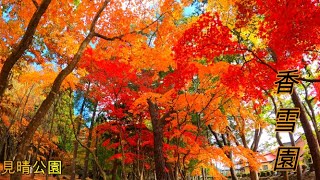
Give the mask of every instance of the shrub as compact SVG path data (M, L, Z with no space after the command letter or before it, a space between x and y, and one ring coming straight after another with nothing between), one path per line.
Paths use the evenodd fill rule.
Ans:
M270 175L273 176L275 175L274 171L270 171Z

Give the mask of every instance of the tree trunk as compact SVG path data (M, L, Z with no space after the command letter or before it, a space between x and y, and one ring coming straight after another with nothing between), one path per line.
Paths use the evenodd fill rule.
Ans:
M139 180L144 180L144 169L143 167L140 174L139 172Z
M234 180L238 180L238 178L236 174L235 170L233 166L230 167L230 171L231 179ZM229 154L226 154L227 156L231 161L232 163L233 159L232 151L230 151Z
M125 165L124 161L125 159L125 155L123 143L122 140L123 142L123 136L122 125L118 126L120 130L119 137L119 142L121 150L122 158L121 162L122 178L123 180L127 180L127 175L125 169Z
M300 163L298 161L297 168L297 180L303 180L302 177L302 171Z
M258 173L257 171L250 171L250 176L251 180L259 180Z
M298 180L302 180L302 174L301 167L299 163L299 159L298 158L297 171L297 178ZM290 133L288 133L290 138L291 144L292 146L296 146L296 144L292 133L288 132ZM300 158L300 155L299 156Z
M315 131L318 143L320 146L320 133L317 123L316 119L316 115L314 109L312 105L312 100L310 99L308 99L308 94L307 87L306 87L302 84L305 89L305 101L310 110L310 112L308 112L307 108L305 108L307 113L310 117L312 123Z
M206 173L206 169L204 168L202 168L202 178L203 180L207 180Z
M80 119L77 118L78 121L76 123L76 128L77 128L75 136L77 136L73 143L74 145L73 158L71 166L72 166L72 171L70 179L73 180L75 179L76 171L76 162L78 149L79 145L77 139L77 138L79 135L81 127L81 124ZM84 109L86 101L86 99L85 97L81 105L80 112L79 111L81 118L82 116ZM70 117L71 121L73 119L72 117L71 108L73 107L70 107ZM89 86L87 92L89 91L90 85ZM70 93L70 97L71 99L71 95Z
M112 180L116 180L117 179L117 175L118 163L116 159L113 163L113 167L111 172L112 178Z
M283 176L283 179L285 180L289 180L288 172L287 171L283 171L281 172Z
M230 171L231 177L232 180L238 180L237 175L236 177L236 173L233 167L230 167Z
M98 157L97 157L95 152L85 145L79 140L77 136L75 136L77 141L80 145L91 153L95 162L96 166L100 173L101 177L105 180L107 179L107 175L104 170L103 167L104 166L101 166L99 162Z
M292 95L291 95L293 103L294 103L295 107L301 108L300 109L300 120L305 133L308 144L312 158L315 170L315 173L316 179L320 179L320 155L319 146L317 141L313 134L313 132L305 113L304 108L295 89L294 88Z
M93 114L91 120L89 131L87 146L88 147L90 148L92 139L93 125L94 127L96 113L97 109L98 103L96 103L94 109ZM88 150L86 150L85 160L84 164L84 168L83 175L81 179L84 180L86 179L88 171L88 167L90 151Z
M93 179L97 179L98 178L97 163L93 161L92 168L93 166ZM94 143L95 151L94 152L97 156L98 158L98 138L97 136ZM97 130L96 133L97 135Z
M74 146L73 154L72 167L72 171L70 179L73 180L75 179L76 173L77 156L78 154L77 155L79 145L77 141L78 140L74 140L73 144ZM80 120L77 123L76 128L77 126L77 130L75 136L79 136L80 129L81 127L81 123L79 122Z
M166 171L165 163L166 163L165 159L163 155L163 129L165 121L164 119L160 117L158 106L149 99L148 98L149 111L151 118L153 128L154 142L154 158L156 175L156 179L159 180L166 180L169 178L169 174Z
M230 168L230 172L232 180L238 180L237 176L236 175L236 171L235 173L234 167L231 166ZM232 162L233 157L232 156L232 152L230 152L227 156Z
M29 23L25 33L22 38L17 48L14 49L14 50L9 56L4 63L0 73L0 101L2 97L8 84L9 79L9 75L13 67L29 46L32 42L36 29L42 16L45 12L51 2L51 0L43 0L40 5L37 9L35 13L33 15Z
M51 158L53 153L53 151L51 148L50 151L47 157L46 158L47 163ZM46 174L45 177L46 175L46 180L50 179L49 178L49 174L48 173L44 173Z

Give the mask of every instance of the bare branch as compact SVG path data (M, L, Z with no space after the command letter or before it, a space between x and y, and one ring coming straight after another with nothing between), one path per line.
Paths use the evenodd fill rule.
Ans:
M140 30L136 31L134 31L127 33L112 37L108 37L99 33L95 32L94 31L94 27L92 27L91 26L90 31L93 30L92 33L93 31L94 36L101 38L108 41L118 40L122 40L123 37L130 34L144 34L144 32L143 31L147 29L154 24L163 17L163 15L167 13L168 12L164 12L164 13L160 15L157 19L152 22L151 23ZM97 21L96 19L95 23Z
M217 134L214 130L213 132L211 125L208 125L208 128L210 131L214 136L219 147L222 148L223 148L223 145L219 139Z
M36 0L32 0L33 3L38 10L39 6L39 5Z
M91 24L90 29L89 29L91 33L94 33L95 27L96 24L98 20L101 15L103 10L105 9L107 5L110 1L111 0L106 0L95 15Z
M297 78L297 80L299 80L313 83L314 82L320 82L320 79L313 79L301 78Z
M75 127L73 120L72 119L72 123L74 135L76 140L80 145L91 153L95 162L98 167L99 170L102 175L104 180L106 180L107 179L105 171L104 171L99 162L98 158L95 153L95 152L85 145L79 140L76 132ZM80 116L79 116L74 119L80 118L82 117Z
M230 126L225 127L227 128L229 134L233 139L238 147L240 144L233 133L233 132Z
M112 41L117 39L119 40L123 39L121 38L124 37L124 35L122 35L111 37L112 38L103 35L95 32L94 35L95 36L103 39L107 41Z

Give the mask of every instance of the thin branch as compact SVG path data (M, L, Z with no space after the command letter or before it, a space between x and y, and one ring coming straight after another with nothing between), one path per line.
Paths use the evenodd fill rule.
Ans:
M266 90L264 90L267 95L271 98L274 108L275 114L277 114L277 105L273 96ZM281 138L278 131L277 133L276 131L276 139L278 143L280 146L284 146L284 145L281 140Z
M227 145L228 147L228 144L226 138L224 134L221 134L222 139L226 147Z
M165 121L165 119L170 117L171 114L176 113L178 112L174 110L171 110L169 111L160 118L161 123L163 121Z
M35 1L37 0L32 0L33 3L37 9L39 8L39 4Z
M77 135L76 134L75 126L74 124L74 120L72 120L72 122L73 132L76 140L80 145L91 153L96 164L97 165L100 172L100 174L101 172L104 180L108 179L106 177L106 175L103 169L99 163L98 157L96 156L95 152L85 145L79 140ZM79 116L74 119L77 119L82 118Z
M233 139L238 147L240 144L236 138L234 134L233 134L230 126L225 127L227 128L229 134Z
M313 79L301 78L297 78L297 80L299 80L313 83L314 82L320 82L320 79Z
M256 58L258 59L258 62L262 64L267 66L276 73L279 72L269 64L263 60L253 51L249 49L245 49L248 51Z
M124 38L125 35L124 34L122 35L111 37L111 38L96 32L95 31L94 36L95 36L103 39L107 41L111 41L116 40L116 39L121 40L123 36Z
M118 40L122 40L123 37L130 34L143 34L143 31L150 27L151 26L163 17L163 15L167 13L168 12L164 12L164 13L160 15L157 19L152 22L151 23L140 30L136 31L134 31L127 33L112 37L108 37L99 33L95 32L94 31L94 26L91 26L90 31L92 30L94 36L101 38L108 41ZM96 21L92 21L95 22L98 20L96 18Z
M217 133L214 131L212 129L211 125L208 125L208 128L210 131L214 136L219 147L222 148L223 148L223 146L218 137Z
M110 1L111 0L106 0L95 15L90 27L90 32L94 33L95 27L96 24L98 20L101 15L103 10L105 9L107 5Z

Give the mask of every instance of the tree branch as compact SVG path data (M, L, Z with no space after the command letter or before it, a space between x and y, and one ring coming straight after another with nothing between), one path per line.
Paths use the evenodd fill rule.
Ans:
M214 136L219 147L222 148L223 148L223 146L218 137L217 133L216 132L212 130L211 125L208 125L208 128L210 131Z
M314 82L320 82L320 79L313 79L301 78L297 78L297 80L299 80L313 83Z
M39 6L39 5L36 0L32 0L33 3L38 10Z
M95 153L95 152L85 145L78 139L77 132L76 132L73 120L72 119L72 123L74 135L76 140L80 145L91 153L95 162L98 167L99 170L102 175L104 180L108 179L107 178L106 174L100 164L98 158ZM81 117L79 116L77 117L75 118L77 119Z
M9 75L13 67L29 46L32 42L36 29L42 16L45 12L49 5L51 1L52 0L43 0L42 2L33 15L22 38L22 39L17 47L13 51L4 63L0 73L0 100L3 95L7 86L9 79Z
M233 139L238 147L240 144L236 138L234 134L233 134L230 126L225 127L227 128L229 134Z
M111 37L112 38L103 35L99 33L95 32L94 35L95 36L103 39L108 41L112 41L117 39L119 40L123 39L121 38L125 36L126 35L122 35Z
M140 30L138 31L134 31L127 33L112 37L108 37L99 33L93 31L94 36L101 38L108 41L118 40L122 40L123 37L130 34L139 34L144 33L142 32L151 26L163 17L163 15L167 13L168 12L165 12L162 14L155 20L151 23ZM92 28L91 26L90 30Z

